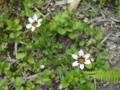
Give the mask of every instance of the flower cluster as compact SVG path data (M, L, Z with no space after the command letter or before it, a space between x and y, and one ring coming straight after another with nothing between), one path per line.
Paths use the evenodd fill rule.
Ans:
M72 66L79 66L81 68L79 69L84 69L84 64L90 64L91 62L91 61L87 59L90 57L90 54L86 54L85 56L83 50L80 50L79 53L79 55L77 55L73 54L72 56L76 61L75 60L72 64Z
M34 31L37 26L38 28L41 24L40 21L41 23L42 19L38 19L37 15L36 14L32 17L34 18L28 18L28 19L30 23L31 24L27 24L26 27L28 29L32 28L31 29L31 31Z

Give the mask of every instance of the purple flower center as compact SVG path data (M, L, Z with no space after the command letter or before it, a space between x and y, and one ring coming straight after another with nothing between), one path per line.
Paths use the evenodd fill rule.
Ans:
M36 21L34 22L33 22L32 26L34 26L34 27L38 25L38 22Z
M78 63L83 64L85 62L85 58L81 56L81 57L78 58Z

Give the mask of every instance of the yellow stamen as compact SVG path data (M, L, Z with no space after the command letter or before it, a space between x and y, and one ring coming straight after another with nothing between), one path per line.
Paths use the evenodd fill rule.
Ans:
M32 22L34 23L31 25L36 26L38 25L38 22L34 21L36 22Z
M78 60L78 62L82 64L83 63L85 62L85 59L82 57L81 56Z

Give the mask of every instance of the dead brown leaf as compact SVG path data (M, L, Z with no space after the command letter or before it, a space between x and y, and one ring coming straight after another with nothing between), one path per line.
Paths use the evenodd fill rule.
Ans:
M70 4L70 6L68 10L68 12L70 12L77 8L81 0L73 0Z

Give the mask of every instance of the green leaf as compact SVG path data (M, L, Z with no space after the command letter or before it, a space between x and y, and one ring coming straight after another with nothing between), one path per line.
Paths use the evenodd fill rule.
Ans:
M23 62L22 65L24 67L28 65L28 63L27 62Z
M16 58L20 59L23 59L26 55L28 53L24 52L20 52L22 53L18 53L18 57Z
M71 30L70 28L66 28L66 31L71 32L73 31L71 27Z
M55 16L54 20L57 22L57 21L60 22L60 18L61 14L60 12L59 14Z
M1 19L3 20L7 20L9 16L7 14L3 13L2 14Z
M71 57L72 56L64 55L64 57L66 61L66 62L71 63L73 62L73 58ZM70 55L71 55L71 54L70 53Z
M6 20L7 26L6 30L10 30L13 29L14 26L14 22L10 20Z
M89 69L91 69L92 68L92 64L86 64L85 67Z
M29 55L28 60L27 59L28 63L33 64L35 63L35 61L32 55Z
M55 76L55 74L53 72L51 75L51 78L54 78Z
M68 13L62 13L61 17L62 16L64 18L68 18L68 16L69 18Z
M80 41L79 44L79 46L84 46L86 42L84 41Z
M73 81L70 83L73 85L75 85L75 83L78 83L79 79L78 77L74 77Z
M94 90L94 84L92 83L88 83L86 84L80 84L80 88L82 89L79 90L86 90L84 89L89 90Z
M31 88L30 87L26 87L26 89L24 90L31 90Z
M84 30L84 27L82 23L76 23L74 27L74 29L80 32Z
M1 18L0 20L0 26L1 28L4 24L3 20Z
M15 38L15 37L14 33L10 33L10 37L11 39Z
M22 8L23 10L24 8L24 1L23 0L19 0L20 4Z
M17 77L15 81L16 86L20 86L25 82L19 77Z
M57 49L62 49L64 47L60 44L58 44L53 47Z
M92 83L87 83L87 86L90 88L87 90L94 90L94 84Z
M97 49L101 50L102 48L102 47L101 43L97 43Z
M105 63L102 67L105 69L109 69L110 68L109 64Z
M17 31L16 32L10 33L10 37L11 39L16 38L19 36L20 36L21 32Z
M61 24L64 24L66 21L67 20L63 18L61 19L60 20Z
M32 82L28 82L27 84L27 88L28 87L32 89L36 88L35 87L35 86Z
M44 75L48 76L49 75L52 73L48 70L46 68L44 71Z
M98 40L102 40L103 38L100 34L96 34L95 38Z
M67 74L65 78L67 82L72 82L73 78L74 79L72 74Z
M43 80L45 82L49 81L51 79L48 77L44 77Z
M10 20L6 20L7 25L12 25L13 23L14 22Z
M62 87L65 88L69 86L69 85L68 81L67 83L65 79L61 81Z
M0 80L0 89L3 88L1 89L8 90L8 83L6 81L2 80Z
M15 25L19 24L19 19L15 19L14 21Z
M95 15L94 11L90 11L89 9L88 14L93 17L95 16Z
M7 75L5 76L10 79L12 77L12 73L10 71L6 70L3 72Z
M25 8L25 10L26 16L31 17L33 15L33 11L31 9L27 8Z
M17 30L21 30L22 29L22 25L16 25L18 26L14 29Z
M11 65L10 63L5 63L4 68L5 66L5 70L9 70Z
M50 31L53 32L53 31L56 32L54 30L56 29L59 23L55 21L51 21L51 23L49 23L45 26L47 26L47 29L48 27Z
M98 0L91 0L95 2Z
M16 39L18 36L20 36L21 32L20 31L16 31L15 34Z
M30 8L33 6L33 2L29 0L26 4L27 7Z
M30 43L28 44L27 44L25 48L29 50L32 49L32 44Z
M34 13L38 16L38 19L40 17L42 13L38 11ZM39 1L40 1L41 0L39 0Z
M61 28L58 28L58 32L60 35L64 35L66 32L66 30Z
M93 31L94 30L90 28L86 28L85 27L84 32L86 35L91 35Z
M69 37L72 39L76 39L78 36L78 34L70 33L69 32Z
M90 39L90 40L86 42L87 47L88 46L97 42L96 41L95 39Z
M72 55L72 53L71 49L68 49L64 52L68 55Z
M80 74L79 69L77 68L73 70L70 72L70 73L74 75L74 72L76 76L79 76Z
M40 76L36 77L35 82L39 84L42 84L42 79L40 78L38 77Z
M52 80L51 82L51 79L47 76L43 78L43 81L47 83L47 84L51 84Z
M87 81L83 78L80 78L79 80L81 84L85 83Z
M15 90L24 90L23 86L17 86L16 85Z
M43 1L41 0L36 0L35 3L38 4L43 4Z

